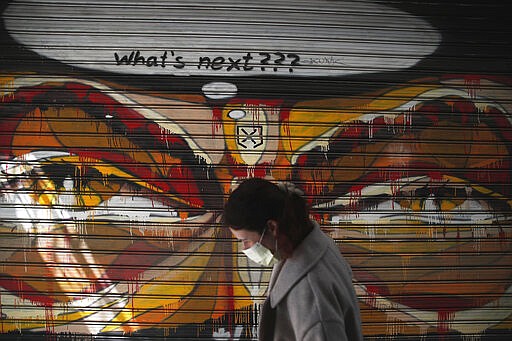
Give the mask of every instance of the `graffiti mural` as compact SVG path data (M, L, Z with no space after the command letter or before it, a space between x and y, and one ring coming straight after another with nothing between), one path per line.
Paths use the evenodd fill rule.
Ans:
M13 44L29 63L18 63L0 68L0 335L58 335L149 336L156 338L199 337L234 340L255 338L259 304L264 297L271 269L256 267L241 254L240 246L222 226L222 209L225 198L240 181L251 176L293 182L304 191L316 220L337 243L352 266L366 337L378 339L402 336L464 339L503 335L505 340L512 334L512 155L512 77L508 74L476 72L442 72L401 74L402 69L411 70L438 47L443 35L425 21L396 8L367 3L402 19L396 30L415 25L419 28L392 47L408 54L391 56L383 66L381 56L350 60L345 53L358 44L315 45L303 53L284 42L299 29L287 27L275 42L240 25L242 32L257 34L256 49L240 41L229 53L221 54L201 39L190 42L170 34L158 36L165 48L152 50L139 34L127 34L125 42L112 42L99 32L110 29L109 6L93 5L76 17L74 29L52 20L56 8L67 10L65 2L11 2L3 11L3 44ZM170 14L155 4L146 8L135 1L119 12L137 18L148 10L156 16L155 30L171 21ZM18 17L30 9L35 17L49 17L48 21L29 21L26 27ZM80 42L84 22L98 17L97 24L87 26L90 37ZM347 33L325 28L322 37L335 39ZM353 75L369 73L377 82L355 79ZM353 2L318 2L323 6L348 6ZM376 30L369 40L377 44L380 37ZM126 30L138 23L120 21ZM418 39L430 43L411 47ZM205 28L190 24L190 32ZM326 21L336 19L320 11ZM365 31L349 31L354 38ZM277 5L261 2L267 10ZM207 14L196 12L200 22ZM360 43L369 51L376 46ZM67 48L78 39L72 53ZM270 72L278 78L264 78ZM38 32L50 33L42 39Z

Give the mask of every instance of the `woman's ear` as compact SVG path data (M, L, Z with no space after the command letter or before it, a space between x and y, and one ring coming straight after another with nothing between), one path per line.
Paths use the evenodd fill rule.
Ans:
M278 238L277 237L279 230L279 225L277 221L272 219L269 219L267 222L267 228L274 238Z

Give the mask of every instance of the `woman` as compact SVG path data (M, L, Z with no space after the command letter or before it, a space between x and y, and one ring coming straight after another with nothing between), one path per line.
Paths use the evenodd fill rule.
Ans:
M276 185L266 180L253 178L244 181L230 196L225 206L224 221L235 237L243 243L243 252L252 260L263 265L274 265L267 297L260 316L259 333L259 340L363 340L358 305L352 282L351 269L340 253L333 240L323 233L316 222L310 221L308 210L299 190L290 184Z

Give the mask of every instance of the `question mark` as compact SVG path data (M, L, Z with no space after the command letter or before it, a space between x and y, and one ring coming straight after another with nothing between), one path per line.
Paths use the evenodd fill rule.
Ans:
M293 72L293 67L300 66L299 61L300 61L300 57L296 54L290 53L291 54L287 54L288 59L289 58L293 58L292 62L290 64L291 67L289 68L289 72Z
M274 61L274 64L279 65L283 64L282 63L285 59L286 58L284 54L279 52L275 52L274 54L280 57ZM278 67L274 67L273 69L275 73L276 72L278 71Z

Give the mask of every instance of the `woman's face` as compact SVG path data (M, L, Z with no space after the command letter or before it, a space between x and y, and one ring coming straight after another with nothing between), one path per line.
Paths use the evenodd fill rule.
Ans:
M255 244L261 240L261 234L255 231L245 230L247 229L236 229L230 228L230 230L234 237L241 243L242 249L242 250L246 250L250 248Z
M277 223L273 221L269 221L267 225L261 234L259 232L243 229L237 229L229 228L234 237L241 243L242 250L246 250L250 248L258 242L275 254L276 252L276 236L275 232Z

